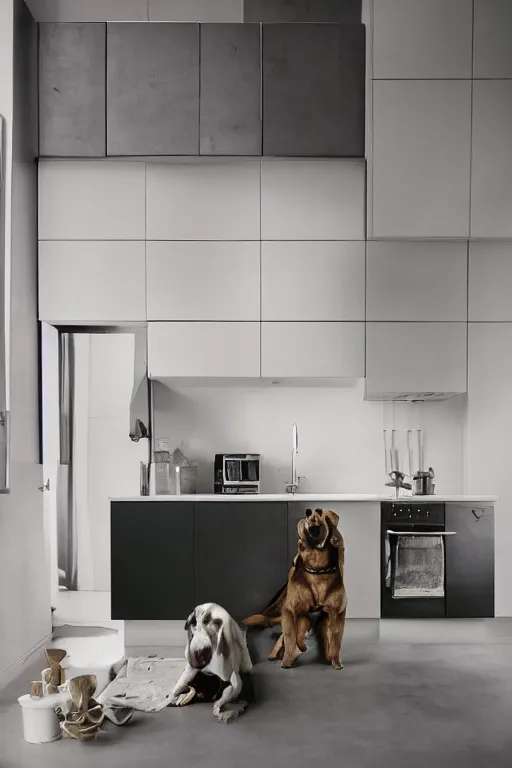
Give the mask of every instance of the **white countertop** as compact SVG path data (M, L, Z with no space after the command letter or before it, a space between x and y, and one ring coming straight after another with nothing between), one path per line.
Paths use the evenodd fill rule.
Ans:
M258 501L262 502L269 501L308 502L312 504L316 502L369 502L396 501L396 496L388 494L384 495L374 494L313 494L299 493L297 494L251 494L245 495L223 494L160 495L125 497L111 497L109 501L194 501L253 502ZM498 500L498 496L468 495L440 495L429 496L404 496L399 499L400 503L415 502L448 502L493 503Z

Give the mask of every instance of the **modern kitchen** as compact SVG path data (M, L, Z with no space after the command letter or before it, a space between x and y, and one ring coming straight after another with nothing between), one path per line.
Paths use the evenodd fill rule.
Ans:
M119 656L147 659L182 656L187 642L186 619L201 604L221 605L237 623L266 609L286 583L298 551L297 531L314 509L334 512L345 550L342 580L347 597L342 673L318 667L314 642L288 673L266 661L276 630L246 630L255 679L269 697L234 726L250 739L252 716L261 739L282 695L290 707L302 673L310 692L325 686L324 717L344 719L346 698L374 685L375 703L388 688L396 699L389 722L404 715L400 733L415 732L410 749L380 735L350 745L355 764L367 766L375 755L447 761L473 754L475 765L499 765L507 739L504 719L512 640L508 446L512 428L512 53L512 3L502 0L123 0L82 4L75 0L0 0L0 53L10 45L0 86L4 334L1 339L0 452L3 467L0 519L17 520L4 534L11 554L0 567L2 612L23 619L8 586L15 574L31 607L30 630L8 632L0 667L12 679L55 632L82 654L107 637ZM413 719L423 711L442 745L437 752L424 741ZM479 715L494 734L476 756L470 732ZM191 736L197 708L164 712ZM449 704L454 733L440 723L444 681L451 680ZM367 727L379 735L388 719L372 704ZM51 752L51 761L76 759L66 739ZM130 746L130 729L117 729L114 748ZM142 730L135 747L142 760L145 740L160 734ZM267 737L275 755L280 743L277 730ZM324 758L338 754L329 736ZM217 750L224 738L211 726ZM406 711L400 697L413 697Z

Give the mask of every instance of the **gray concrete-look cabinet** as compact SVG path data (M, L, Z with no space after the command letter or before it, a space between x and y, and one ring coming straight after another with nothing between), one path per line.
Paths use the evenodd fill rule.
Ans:
M508 241L486 242L476 241L469 244L469 322L512 322L512 242Z
M412 241L367 241L366 320L374 321L467 321L467 267L468 257L467 244L463 242L445 241L416 242Z
M510 31L512 27L512 3L508 0L474 0L474 43L473 66L473 78L512 78L512 47L510 37Z
M460 322L367 322L366 327L366 395L368 399L385 399L394 394L445 393L462 393L467 391L467 324Z
M148 371L151 378L171 378L192 379L201 378L234 379L258 378L260 374L260 324L256 322L149 322L148 327Z
M365 25L307 24L263 24L263 154L275 156L316 156L363 157L365 147Z
M473 0L373 0L373 78L378 79L426 79L471 78L472 58L472 38Z
M289 566L287 558L288 518L286 502L224 502L220 501L194 503L195 603L218 602L235 617L241 619L263 610L277 592L286 582Z
M192 24L151 23L108 23L107 28L107 155L197 155L199 146L199 25Z
M362 0L243 0L244 22L268 22L272 23L287 22L336 22L350 24L356 24L361 22L362 10Z
M348 241L340 242L325 241L313 242L264 241L261 245L261 312L263 321L356 321L365 319L365 243Z
M400 81L373 81L373 155L371 184L372 220L369 237L468 237L469 229L471 147L471 81L457 80L404 80Z
M260 321L260 242L185 242L147 241L146 246L146 279L148 320L231 321Z
M365 322L262 322L261 327L261 374L263 378L315 379L357 378L365 375L364 355L365 343Z
M200 155L261 155L261 99L260 26L256 24L200 24Z
M512 127L512 80L474 80L473 87L472 173L471 178L471 238L512 238L512 149L511 145Z
M106 25L101 23L40 23L39 28L39 151L41 156L104 156L106 151L105 78L105 45Z

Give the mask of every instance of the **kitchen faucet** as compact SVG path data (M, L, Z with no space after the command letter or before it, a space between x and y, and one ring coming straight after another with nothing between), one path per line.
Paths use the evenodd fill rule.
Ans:
M293 423L292 440L292 475L291 482L286 484L285 489L287 493L295 494L299 489L300 481L305 478L297 475L297 463L296 459L298 452L298 431L297 424Z

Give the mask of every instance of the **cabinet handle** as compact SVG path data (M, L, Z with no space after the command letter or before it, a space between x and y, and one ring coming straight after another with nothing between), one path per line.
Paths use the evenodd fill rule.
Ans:
M476 509L472 508L471 511L477 521L478 521L482 518L484 514L484 510L481 510L480 513Z

